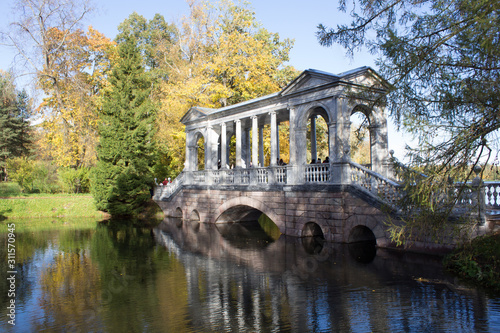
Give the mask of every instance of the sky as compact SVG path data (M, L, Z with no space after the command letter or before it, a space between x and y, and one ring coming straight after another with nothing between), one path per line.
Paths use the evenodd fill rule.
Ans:
M306 1L288 0L250 0L249 5L255 13L256 20L260 22L264 28L273 33L279 33L281 39L288 38L296 40L291 51L289 64L298 70L315 69L335 74L363 66L369 66L376 70L375 57L365 51L354 54L353 58L347 57L344 49L337 45L326 47L320 46L315 35L317 25L321 23L332 28L338 24L350 22L349 14L338 11L338 0L310 0ZM113 40L116 35L118 25L135 11L149 20L157 13L163 15L167 21L177 23L189 13L189 8L185 0L102 0L94 2L98 9L84 20L84 26L91 26ZM396 158L403 159L405 144L411 141L408 137L396 131L394 125L389 120L389 149L394 149ZM14 0L0 0L0 29L4 29L13 18L11 9ZM0 45L0 69L6 70L10 68L13 56L13 50L9 50Z

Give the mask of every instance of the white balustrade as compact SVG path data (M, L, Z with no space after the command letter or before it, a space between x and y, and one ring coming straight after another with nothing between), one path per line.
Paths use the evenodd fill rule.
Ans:
M354 162L350 162L351 184L357 185L378 196L388 203L395 204L399 199L401 194L399 188L399 184L376 173Z
M267 168L256 168L257 176L257 183L260 184L268 184L268 179L269 173Z
M495 181L497 182L485 182L484 184L485 200L485 204L487 208L496 210L500 210L500 181Z
M326 183L330 182L330 164L326 163L321 163L323 164L312 164L306 165L305 170L305 182L308 183Z

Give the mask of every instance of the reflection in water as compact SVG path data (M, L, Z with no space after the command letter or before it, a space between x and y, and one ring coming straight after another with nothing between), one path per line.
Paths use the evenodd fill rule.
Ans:
M376 245L376 240L367 241L351 243L347 245L350 254L353 259L361 263L367 264L371 262L375 259L377 250Z
M394 331L417 332L425 331L492 332L500 330L500 297L488 297L480 290L464 288L442 272L439 258L353 245L332 244L316 237L298 238L269 236L267 227L248 224L209 225L175 219L167 219L154 230L117 224L100 226L94 230L80 231L65 230L18 235L17 241L23 258L19 266L16 327L10 327L6 321L6 286L0 282L1 305L0 330L23 332L40 331L159 332L256 331L286 331L389 332Z
M237 236L244 239L248 229L242 226L234 229L235 223L227 226L198 225L198 233L191 233L192 227L182 229L172 228L175 224L166 220L155 232L156 240L188 267L186 274L190 315L207 321L194 323L194 330L209 328L216 331L372 331L455 331L471 330L487 332L499 327L500 313L488 314L487 298L477 290L464 288L456 284L454 280L442 272L440 258L375 249L373 242L364 242L348 245L326 243L319 238L310 237L301 239L282 236L277 240L260 248L247 246L228 238L221 229L228 228L232 231L241 230L244 234ZM195 261L197 265L187 264Z

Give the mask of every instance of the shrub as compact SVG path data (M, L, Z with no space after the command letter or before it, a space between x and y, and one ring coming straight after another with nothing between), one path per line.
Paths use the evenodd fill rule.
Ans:
M62 184L62 188L64 192L71 193L88 193L90 189L90 183L89 179L90 169L86 167L81 167L77 169L71 168L60 168L58 172Z
M500 234L495 235L479 237L447 256L444 261L445 267L459 276L464 279L495 290L500 292Z
M23 192L28 193L53 193L60 192L61 188L58 180L57 167L47 162L31 160L25 157L19 157L7 161L7 167L8 173L11 179L19 184Z

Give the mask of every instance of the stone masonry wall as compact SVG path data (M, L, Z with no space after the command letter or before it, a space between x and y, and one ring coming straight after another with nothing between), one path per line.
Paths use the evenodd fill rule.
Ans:
M175 216L193 220L199 219L199 222L206 223L231 222L223 215L227 212L232 212L231 218L236 220L247 212L259 210L273 220L284 235L302 237L307 223L315 223L320 227L326 240L338 242L349 242L349 236L353 228L360 226L369 228L375 236L379 246L388 246L388 240L383 224L389 217L379 209L352 194L347 191L333 188L317 191L309 189L301 191L297 188L283 187L275 190L263 191L239 190L235 188L221 189L214 189L198 187L185 187L170 201L157 201L166 216ZM180 217L179 210L183 211Z

